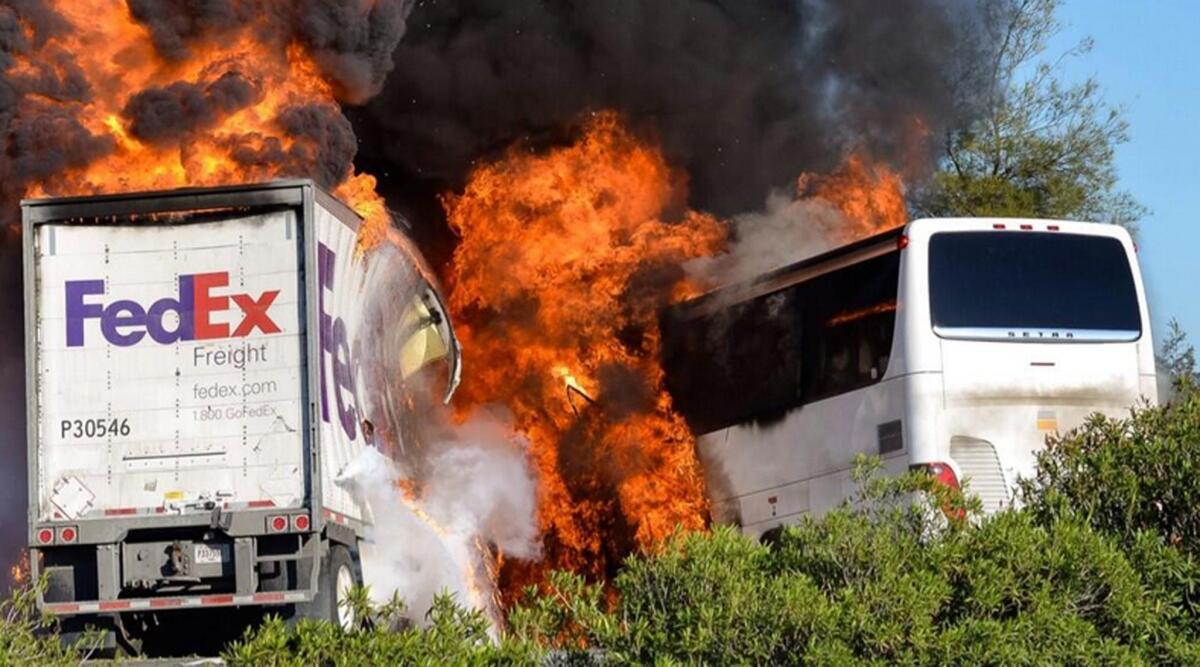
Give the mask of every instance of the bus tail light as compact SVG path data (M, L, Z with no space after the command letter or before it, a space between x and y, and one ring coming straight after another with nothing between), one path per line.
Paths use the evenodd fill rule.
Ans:
M961 487L957 476L949 464L942 462L932 462L934 463L912 466L918 469L923 468L939 484L951 490L958 491ZM942 512L949 518L953 520L960 520L966 517L966 510L960 506L956 508L951 500L945 500L941 508Z
M960 488L959 480L950 465L942 462L934 462L923 466L930 475L939 483L949 488L956 489Z

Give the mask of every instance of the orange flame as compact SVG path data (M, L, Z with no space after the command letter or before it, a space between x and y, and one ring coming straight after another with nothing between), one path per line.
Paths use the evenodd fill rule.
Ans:
M22 549L20 557L18 561L15 565L10 566L10 576L11 582L14 587L18 587L26 584L29 582L31 571L29 552L27 549Z
M861 320L874 315L894 312L898 309L896 300L889 300L875 305L855 310L842 312L833 317L828 321L827 326L834 327Z
M49 107L80 121L93 136L89 140L106 149L86 164L70 164L32 186L26 196L85 194L230 184L304 175L296 165L318 162L314 141L290 134L281 122L281 112L294 105L321 105L340 117L333 85L324 79L307 52L296 44L281 45L264 42L261 27L251 24L229 39L212 40L191 50L191 56L182 62L165 61L154 49L148 31L130 15L126 3L113 0L52 0L53 8L69 22L73 29L31 39L38 49L27 55L17 57L9 76L55 69L63 80L82 75L90 94L81 98L26 95L20 103ZM206 85L234 72L253 84L252 101L200 124L189 136L161 143L137 139L123 111L134 95L153 87L166 87L177 82ZM381 198L375 191L373 177L351 173L335 192L368 221L363 230L364 245L381 239L389 220ZM280 159L245 159L252 155L292 157L292 164ZM72 59L80 71L65 70Z
M462 237L451 266L451 306L462 338L466 364L473 370L458 393L464 412L486 403L504 403L531 444L531 456L539 477L539 521L547 557L537 566L505 562L501 575L508 593L538 579L542 568L566 568L600 578L630 549L651 547L677 527L699 529L707 523L707 508L692 436L671 407L658 362L657 309L671 299L697 289L684 280L680 262L719 251L725 240L725 227L713 217L683 208L681 181L655 147L641 143L622 127L615 113L596 114L573 144L538 156L514 147L502 160L476 168L462 194L444 198L450 226Z
M797 183L797 191L800 199L819 199L827 202L842 213L845 224L832 230L838 241L849 242L904 225L908 217L905 201L905 189L900 175L885 164L874 162L860 153L852 153L834 173L826 175L802 174Z

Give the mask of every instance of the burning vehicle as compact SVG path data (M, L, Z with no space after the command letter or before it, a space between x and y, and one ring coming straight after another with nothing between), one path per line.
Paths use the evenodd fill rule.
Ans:
M856 455L879 456L888 472L922 467L944 483L978 495L989 513L1011 504L1018 476L1030 474L1048 435L1078 426L1094 411L1118 417L1137 401L1157 399L1156 372L1145 293L1132 240L1125 229L1112 225L1016 219L919 220L672 307L663 316L663 362L674 403L697 434L715 520L734 523L756 536L808 513L822 513L847 499L855 490L851 474Z
M934 332L935 295L925 273L924 223L908 223L906 182L926 182L939 138L974 117L991 84L976 79L983 15L935 0L895 3L678 1L419 3L408 0L265 1L46 0L0 6L9 151L0 156L2 212L25 198L26 225L0 225L0 251L27 251L31 566L53 582L45 604L71 622L103 616L130 636L213 605L335 618L331 600L363 575L355 558L386 542L379 595L400 594L418 615L444 585L500 625L502 609L558 569L605 582L631 553L650 552L676 530L703 530L719 519L759 531L841 498L852 452L880 452L894 470L925 463L982 482L967 453L996 457L1006 484L1037 444L1026 425L1069 424L1086 404L1107 408L1136 397L1150 343L1133 255L1128 255L1139 325L1085 346L1078 331L1110 322L947 320ZM405 476L378 487L380 504L362 503L363 479L379 472L360 453L405 463ZM444 294L386 207L384 196L422 224L413 229L446 287ZM962 333L992 329L1058 332L1063 340L1015 346ZM1066 382L1077 365L1124 363L1108 389ZM1012 432L980 432L957 420L1013 414ZM974 381L1020 367L1045 386ZM1075 238L1104 234L1038 228L979 231ZM363 541L362 526L378 517L386 539ZM1059 297L1057 273L1027 292ZM457 390L459 359L471 372Z
M26 267L30 562L33 576L46 576L43 609L62 618L68 633L91 623L133 642L179 615L208 613L209 625L229 608L351 623L346 593L363 578L359 546L374 515L387 509L369 506L341 477L363 451L376 448L398 458L416 446L413 412L427 404L421 388L437 387L437 398L448 401L458 382L460 351L437 286L422 258L396 228L371 250L360 246L360 216L308 180L252 185L26 201L23 206Z

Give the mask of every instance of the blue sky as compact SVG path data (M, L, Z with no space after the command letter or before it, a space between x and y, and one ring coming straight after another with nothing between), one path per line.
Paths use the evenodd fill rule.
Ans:
M1147 284L1156 338L1160 338L1170 317L1177 318L1188 333L1191 342L1200 346L1200 221L1200 31L1200 3L1195 0L1065 0L1059 15L1065 27L1050 46L1048 54L1059 55L1087 35L1095 39L1095 48L1088 54L1064 62L1062 75L1070 81L1095 76L1110 104L1124 106L1132 140L1118 148L1117 161L1122 186L1151 210L1141 224L1139 257Z

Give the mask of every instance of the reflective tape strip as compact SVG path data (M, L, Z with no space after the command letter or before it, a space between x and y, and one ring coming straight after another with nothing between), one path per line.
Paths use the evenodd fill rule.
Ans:
M231 594L161 598L150 598L62 603L45 603L43 609L49 613L62 615L69 614L107 613L178 608L215 607L298 603L308 601L309 597L304 591L285 591L235 595Z
M335 511L328 508L322 508L322 514L326 520L335 522L340 525L345 525L360 530L365 526L369 524L361 520L350 517Z

